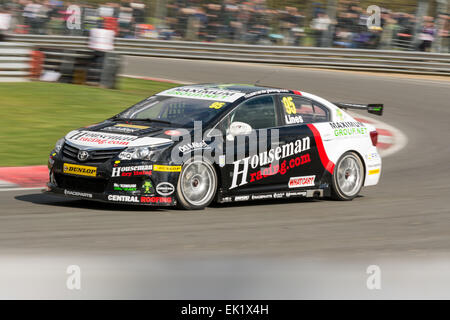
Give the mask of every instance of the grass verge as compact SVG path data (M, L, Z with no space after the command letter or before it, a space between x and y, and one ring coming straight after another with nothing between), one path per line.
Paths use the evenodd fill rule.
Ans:
M176 84L126 78L120 78L117 91L93 87L68 84L36 82L20 83L0 83L0 166L14 166L46 164L47 158L56 141L70 131L90 124L102 121L141 100L160 91L176 86Z

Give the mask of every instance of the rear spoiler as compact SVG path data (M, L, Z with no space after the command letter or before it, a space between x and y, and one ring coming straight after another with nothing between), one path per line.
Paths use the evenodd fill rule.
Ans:
M383 112L383 108L384 108L383 104L361 104L343 103L337 102L339 103L333 103L340 108L345 109L368 110L368 114L369 113L381 116Z

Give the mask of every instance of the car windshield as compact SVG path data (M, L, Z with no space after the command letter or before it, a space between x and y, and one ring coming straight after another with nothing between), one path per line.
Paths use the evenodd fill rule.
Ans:
M208 123L226 107L230 103L220 101L195 99L179 97L161 96L152 96L138 103L116 116L115 119L140 120L154 120L155 123L165 123L176 126L185 127L194 127L194 121L200 121L204 124Z

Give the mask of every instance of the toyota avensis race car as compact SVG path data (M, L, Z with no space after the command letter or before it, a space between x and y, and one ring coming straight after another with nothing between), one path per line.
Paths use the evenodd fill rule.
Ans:
M374 127L357 121L342 109L362 109L381 116L384 106L380 104L356 104L334 103L305 92L238 84L209 84L176 87L151 96L103 122L73 131L58 141L49 158L49 181L47 191L72 197L119 203L163 206L178 206L187 209L202 209L215 200L220 203L227 202L298 197L329 197L340 200L351 200L357 196L362 187L377 184L381 173L381 159L376 148L378 134Z

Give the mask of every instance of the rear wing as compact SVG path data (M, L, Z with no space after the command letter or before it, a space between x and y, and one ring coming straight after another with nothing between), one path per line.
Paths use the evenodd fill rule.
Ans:
M384 104L361 104L343 103L337 102L333 103L340 108L345 109L368 110L366 111L369 113L374 114L380 116L382 115L384 106L382 105Z

